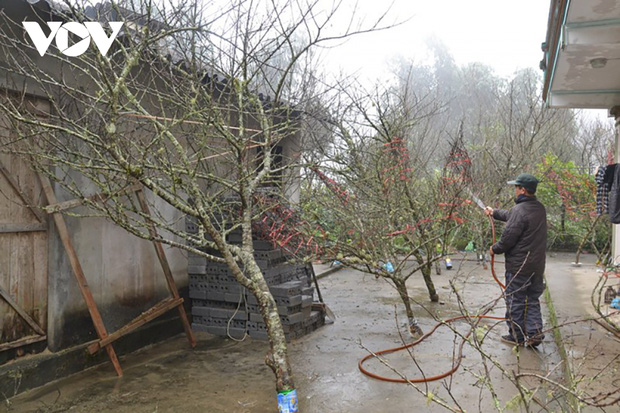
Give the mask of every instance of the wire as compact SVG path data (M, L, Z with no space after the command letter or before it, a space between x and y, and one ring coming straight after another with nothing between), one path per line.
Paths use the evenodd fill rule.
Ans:
M396 352L413 347L420 343L430 336L440 327L455 321L465 319L469 320L480 319L505 320L504 317L487 316L486 314L493 308L489 307L482 315L474 316L459 316L448 319L438 323L428 332L415 341L411 343L398 347L380 351L370 354L361 359L358 364L359 371L368 376L382 381L398 383L419 383L430 382L440 380L451 375L459 369L463 356L463 348L465 343L473 332L473 328L463 336L458 348L457 358L454 361L452 367L449 371L433 376L428 376L421 378L407 379L382 376L369 371L364 367L364 363L368 360L382 355ZM498 278L495 272L494 265L495 264L494 255L491 255L491 272L493 277L499 286L504 290L505 286ZM492 217L489 216L492 232L493 244L496 240L495 224Z
M239 342L243 342L248 336L248 321L249 313L245 296L243 288L240 288L240 297L236 308L232 316L228 319L227 324L226 331L228 338L234 341ZM235 317L238 313L240 309L242 301L244 304L246 315L244 334L242 338L238 339L232 336L230 332L231 324Z

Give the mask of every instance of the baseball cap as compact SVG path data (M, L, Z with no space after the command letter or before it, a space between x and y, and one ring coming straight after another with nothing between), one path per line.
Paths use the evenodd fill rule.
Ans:
M509 185L518 185L523 187L529 191L533 193L536 191L539 180L534 176L530 174L526 173L521 173L523 174L519 174L515 180L509 181L506 183Z

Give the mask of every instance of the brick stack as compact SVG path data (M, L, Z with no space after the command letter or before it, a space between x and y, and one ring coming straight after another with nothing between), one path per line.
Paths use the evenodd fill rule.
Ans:
M242 339L247 332L252 338L263 340L268 338L265 325L261 316L256 298L236 281L225 264L215 263L190 252L188 265L189 281L189 294L192 301L192 328L197 331L204 331L215 335ZM276 302L287 340L298 338L315 330L324 324L325 316L322 311L313 311L314 288L312 284L311 269L309 265L287 262L288 257L270 243L262 240L254 240L255 257ZM237 233L229 238L229 242L236 242ZM191 229L188 223L187 230Z

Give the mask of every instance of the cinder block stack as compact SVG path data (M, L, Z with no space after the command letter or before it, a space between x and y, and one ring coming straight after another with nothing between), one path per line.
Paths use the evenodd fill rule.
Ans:
M192 328L197 331L205 331L211 334L239 339L243 338L246 332L253 338L263 340L268 339L265 325L256 298L236 281L225 264L216 263L194 254L190 253L188 266L189 278L189 294L192 301ZM280 250L273 247L272 243L262 240L254 240L255 257L276 302L287 340L298 338L315 330L324 324L325 316L322 311L313 311L312 306L314 295L310 265L291 263L286 255ZM240 242L240 234L232 234L229 238L229 242ZM187 230L193 229L188 221Z

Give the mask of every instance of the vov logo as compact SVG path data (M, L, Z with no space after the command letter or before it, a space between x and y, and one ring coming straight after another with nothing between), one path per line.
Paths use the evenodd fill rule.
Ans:
M48 22L46 23L50 30L50 34L46 37L39 23L26 21L22 23L24 28L30 37L41 57L43 57L54 39L58 48L62 54L71 57L76 57L84 54L90 45L91 38L103 56L105 56L123 26L124 22L108 22L113 33L108 37L100 23L96 22L87 22L83 23L71 22L64 23L60 22ZM77 36L82 40L69 46L69 32Z

